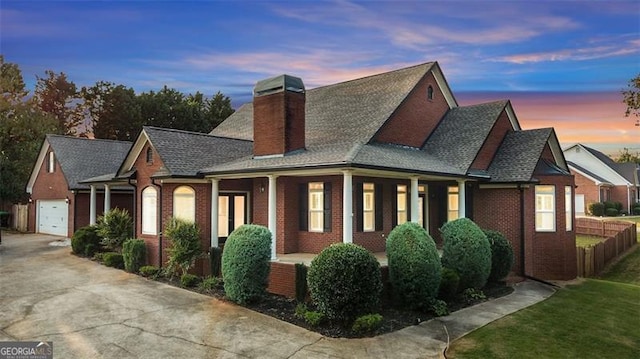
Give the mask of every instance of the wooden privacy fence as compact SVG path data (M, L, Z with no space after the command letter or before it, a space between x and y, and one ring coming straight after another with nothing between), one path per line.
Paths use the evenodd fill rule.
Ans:
M15 229L22 232L27 232L28 210L28 205L16 204L12 208L12 221L11 226Z
M637 244L637 239L636 224L630 222L618 221L604 221L591 218L576 218L576 233L586 235L605 237L607 239L593 246L585 248L577 247L577 275L581 277L592 277L598 275L604 268L609 263L631 247Z

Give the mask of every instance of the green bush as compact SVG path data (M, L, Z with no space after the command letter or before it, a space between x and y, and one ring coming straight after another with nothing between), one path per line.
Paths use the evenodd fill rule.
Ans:
M511 243L507 240L503 234L497 231L489 230L485 230L484 232L488 239L491 247L491 261L492 259L491 271L488 280L492 282L497 282L505 278L509 273L513 265L514 255Z
M605 211L605 215L609 217L613 217L618 216L619 212L616 208L606 208Z
M604 201L605 214L607 210L607 209L612 208L617 210L617 212L618 212L622 211L623 207L622 203L621 202L611 201L606 201L605 203Z
M605 207L604 203L596 202L595 203L591 203L589 206L589 211L591 215L600 217L604 215Z
M189 288L194 287L199 284L200 280L201 280L200 277L189 273L185 273L181 276L180 281L182 286L186 288Z
M491 248L486 236L482 230L472 221L466 218L462 218L446 223L441 229L444 245L443 244L442 266L455 270L458 274L460 278L460 289L473 288L482 288L486 283L491 271Z
M124 260L122 254L115 252L107 252L103 254L103 262L106 266L120 269L124 269Z
M483 291L475 288L467 288L462 292L462 296L465 302L469 303L467 304L472 304L479 301L486 299L486 296Z
M133 226L133 221L127 210L123 209L115 208L107 212L105 215L98 217L97 224L97 233L102 239L101 244L112 251L120 252L123 242L132 236Z
M222 257L222 271L226 296L231 300L240 304L244 304L262 297L266 292L270 268L271 246L271 233L266 227L257 225L242 225L231 233L227 239Z
M218 247L211 247L209 251L210 271L212 277L220 277L221 271L222 248Z
M126 271L134 273L138 272L141 266L145 263L146 255L146 246L144 241L139 239L127 239L123 244L123 249L122 253L124 261L124 267Z
M304 319L304 317L306 313L308 310L306 304L302 303L298 303L295 308L295 317L302 319Z
M195 223L175 218L171 218L165 229L165 235L171 240L171 244L167 249L168 255L167 266L167 270L172 276L177 273L181 275L187 273L190 268L194 265L197 258L202 255L200 240L200 232L198 227Z
M94 256L93 255L99 247L101 239L97 232L97 226L86 226L77 230L73 235L71 240L71 244L72 250L75 254L90 257Z
M203 292L211 291L218 287L222 282L220 278L218 277L209 276L205 278L198 284L198 289Z
M143 266L139 268L139 270L140 274L145 277L154 277L159 274L160 270L161 269L155 266Z
M359 317L355 320L352 326L352 331L358 333L365 333L374 331L381 327L383 320L383 316L379 314L368 314Z
M449 268L444 267L442 270L442 275L440 284L439 289L438 298L448 301L453 300L458 292L460 278L456 271Z
M439 317L441 316L445 316L449 314L449 310L446 302L442 300L433 300L430 304L430 311Z
M308 289L307 280L307 274L308 270L307 266L303 263L295 263L295 282L296 300L299 302L304 302L306 299Z
M396 302L411 309L425 308L431 299L437 296L441 277L441 264L435 243L426 230L416 223L407 222L394 228L390 233L386 242L386 251L388 259L389 279Z
M640 215L640 205L636 205L638 206L633 207L632 212L633 215Z
M306 311L304 314L304 318L306 322L312 326L317 326L322 323L325 317L323 313L315 311Z
M337 243L325 248L319 255L314 258L308 271L307 279L312 298L319 310L330 319L340 319L348 322L361 315L374 312L379 308L382 283L379 263L373 255L364 248L354 244Z

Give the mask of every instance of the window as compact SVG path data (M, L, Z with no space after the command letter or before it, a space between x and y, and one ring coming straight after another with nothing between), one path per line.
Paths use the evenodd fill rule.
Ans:
M566 225L566 231L571 231L573 227L572 224L573 220L572 205L572 190L571 186L565 186L565 203Z
M309 184L308 188L309 204L309 231L314 232L323 232L324 226L324 184L320 182L313 182Z
M47 172L49 173L53 173L55 169L55 156L53 151L50 151L48 155L47 168Z
M372 183L363 183L363 231L375 231L375 185Z
M535 214L536 216L535 221L536 231L547 232L555 232L555 186L549 185L537 185L535 188Z
M142 233L146 234L157 235L157 190L153 187L146 187L142 192Z
M433 100L433 93L434 91L432 86L430 85L429 84L427 91L427 96L428 100Z
M418 187L419 196L418 201L418 223L421 227L425 228L424 221L424 210L426 195L426 188L423 184Z
M149 163L153 163L153 151L151 147L149 146L146 151L146 162Z
M397 185L397 224L399 225L407 222L408 217L407 204L407 185Z
M185 186L180 186L175 189L173 193L173 216L176 218L182 219L186 221L195 222L195 191L191 187Z
M459 215L459 195L457 186L449 186L447 190L447 221L452 221L458 219Z

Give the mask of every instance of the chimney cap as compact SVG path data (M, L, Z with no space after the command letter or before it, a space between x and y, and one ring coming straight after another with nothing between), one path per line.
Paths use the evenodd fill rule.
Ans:
M289 75L284 74L278 76L263 80L257 82L254 88L254 96L261 96L279 92L288 91L300 93L305 93L305 88L302 79Z

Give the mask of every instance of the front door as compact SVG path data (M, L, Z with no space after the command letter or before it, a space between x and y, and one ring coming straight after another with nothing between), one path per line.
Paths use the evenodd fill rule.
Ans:
M219 196L218 231L218 235L220 243L224 243L231 232L242 225L247 223L248 219L247 212L247 193L221 193Z

